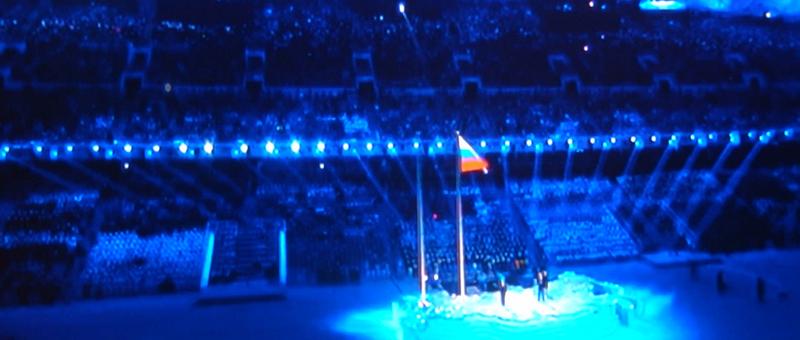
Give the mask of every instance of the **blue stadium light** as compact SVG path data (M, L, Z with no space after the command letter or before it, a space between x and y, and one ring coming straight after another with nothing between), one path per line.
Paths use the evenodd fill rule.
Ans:
M342 148L344 151L348 151L350 147L349 143L346 142L342 144Z
M510 147L510 142L509 140L505 140L504 145L506 147Z
M612 144L615 144L617 141L618 140L614 137L611 137L610 140Z
M100 148L100 146L96 144L95 143L92 147L92 151L96 153L99 152Z
M706 139L704 138L698 138L697 140L697 144L702 147L705 147L707 143Z
M632 143L636 143L637 139L637 137L635 136L631 136L630 138L630 142Z
M182 154L186 154L188 150L188 145L185 143L181 142L178 148L179 150Z
M325 168L325 163L320 162L319 164L319 168L320 170L324 170Z
M527 147L531 147L532 145L532 141L531 139L527 139L526 141L526 145Z
M293 153L298 154L300 151L300 144L297 140L293 140L290 145L290 148Z
M774 131L770 130L765 133L769 138L770 138L774 136Z
M729 139L731 144L738 145L740 144L740 137L739 132L735 131L729 134Z
M207 154L211 155L214 149L214 144L209 141L204 142L203 151Z
M123 168L127 170L128 169L130 168L130 164L127 162L126 161L123 165Z
M66 147L66 151L70 153L73 152L74 148L74 146L72 145L67 145Z
M589 45L584 45L583 47L583 51L586 52L590 51L589 50Z
M771 19L773 17L773 13L772 15L771 11L766 11L764 14L764 18L769 19Z
M268 141L265 145L265 149L267 153L272 154L275 152L275 146L273 142L272 141Z
M366 145L367 150L370 151L373 149L373 144L370 142L369 141Z
M543 152L543 145L541 143L537 143L535 147L536 154L537 153L539 153Z
M589 140L589 143L593 145L596 143L596 139L595 137L591 137Z
M114 155L114 151L111 149L107 149L105 155L106 159L111 159Z
M553 140L552 138L548 138L547 140L547 144L548 146L552 146L553 144Z
M419 149L420 145L420 143L418 142L414 142L413 145L414 149Z
M759 136L759 141L762 143L767 143L769 140L769 136L765 134Z
M715 140L716 136L716 134L714 133L709 133L708 136L709 141L711 141Z
M387 143L387 149L389 150L393 150L394 148L394 144L392 142L388 142L390 143Z
M43 147L41 146L36 146L35 149L36 153L41 153L43 149Z
M747 134L748 138L750 139L754 139L755 137L755 131L749 131Z
M788 138L793 136L793 130L791 129L787 129L785 130L784 131L784 136Z
M657 137L656 135L652 135L650 139L650 140L652 143L656 143L657 141Z
M594 8L595 4L594 1L589 1L589 3L588 3L590 8Z
M696 138L695 134L691 134L690 137L690 138L693 142Z
M126 153L131 153L132 151L132 146L129 144L125 144L123 148Z
M402 2L401 1L398 5L398 10L401 14L405 14L405 4Z
M160 152L160 146L157 144L156 144L152 146L152 151L157 153Z
M54 148L55 149L51 149L49 155L51 159L57 159L58 157L58 150Z
M607 142L603 142L602 144L602 148L604 149L608 149L610 148L610 144Z
M437 148L441 149L443 147L443 143L440 141L438 142L437 143Z
M487 144L485 140L481 140L480 145L483 148L485 148Z
M323 153L325 150L326 146L324 142L319 140L316 146L317 150L319 153Z
M673 134L672 136L671 134L670 141L677 141L678 139L678 137L677 136Z
M570 146L572 146L574 141L573 140L572 138L568 138L567 140L567 144Z
M6 153L10 152L10 147L8 146L3 146L3 151Z
M248 152L249 148L249 147L246 143L242 143L239 147L240 152L246 154Z

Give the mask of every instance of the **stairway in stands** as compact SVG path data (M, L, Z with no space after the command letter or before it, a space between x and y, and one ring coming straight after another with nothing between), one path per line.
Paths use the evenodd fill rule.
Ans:
M215 245L211 271L211 283L268 279L276 279L276 273L278 261L277 229L262 220L253 220L244 225L234 221L217 221L209 222L209 227L215 231Z

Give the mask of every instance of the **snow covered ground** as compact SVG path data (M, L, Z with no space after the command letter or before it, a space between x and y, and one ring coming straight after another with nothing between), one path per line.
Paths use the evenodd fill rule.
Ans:
M448 318L428 318L422 328L401 318L403 297L414 294L414 280L408 279L397 282L372 282L354 286L290 288L287 300L234 305L199 307L194 305L197 293L79 302L59 305L0 309L0 338L47 339L151 339L170 338L193 339L214 338L295 339L363 338L386 339L529 338L536 335L564 339L796 339L800 333L800 251L763 251L722 257L721 263L701 267L697 279L692 279L688 267L656 268L644 261L634 261L550 269L551 273L561 274L571 271L579 278L604 282L622 287L625 297L637 301L626 327L622 324L614 309L613 299L576 292L556 292L557 281L553 281L550 306L537 306L533 292L513 288L508 295L509 310L501 308L496 294L480 297L476 317ZM768 281L767 302L758 303L755 294L755 278L760 275ZM724 269L730 289L721 296L715 289L715 274ZM580 281L570 287L581 287Z

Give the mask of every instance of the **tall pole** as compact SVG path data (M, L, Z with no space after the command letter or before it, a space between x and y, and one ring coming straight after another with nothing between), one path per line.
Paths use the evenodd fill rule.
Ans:
M426 271L424 237L423 206L422 183L421 177L422 173L421 160L421 156L417 155L416 167L417 187L417 222L418 226L417 230L418 254L418 271L420 291L420 301L426 301Z
M465 295L465 277L464 254L464 245L463 230L462 211L461 186L461 157L459 144L460 140L459 141L460 136L458 132L456 132L457 138L455 148L456 146L456 210L457 240L457 259L458 273L459 295L461 296Z

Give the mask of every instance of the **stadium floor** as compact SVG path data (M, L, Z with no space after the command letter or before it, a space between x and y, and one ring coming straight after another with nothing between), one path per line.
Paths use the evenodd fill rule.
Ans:
M0 310L0 338L47 339L142 339L178 338L187 339L223 338L281 339L288 338L440 338L446 335L453 338L511 338L545 334L561 339L595 338L690 339L750 339L754 338L791 339L800 333L794 312L800 307L800 251L768 251L725 256L722 263L701 267L698 280L691 280L687 267L656 268L640 260L552 269L558 271L566 270L621 285L629 292L638 292L647 311L632 318L626 328L615 318L586 316L580 323L554 318L544 327L511 330L483 321L479 324L450 320L430 324L425 331L399 331L392 321L392 302L414 292L414 281L407 278L401 282L381 281L358 285L325 287L290 287L287 300L220 306L196 306L197 293L74 302L52 306L9 308ZM725 269L731 288L725 295L718 295L713 284L718 269ZM755 295L755 275L763 275L768 281L766 303L758 304ZM785 291L789 298L778 298L777 291Z

